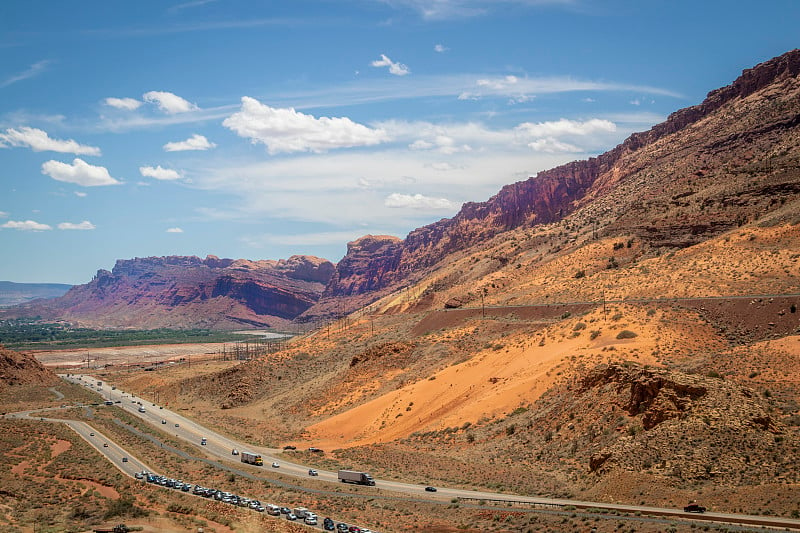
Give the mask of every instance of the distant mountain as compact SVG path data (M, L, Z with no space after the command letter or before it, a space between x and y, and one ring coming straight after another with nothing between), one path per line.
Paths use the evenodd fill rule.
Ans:
M57 299L20 306L12 310L17 315L38 315L51 319L60 319L91 327L126 327L148 329L161 327L227 329L247 327L285 327L297 316L317 301L334 270L334 265L327 260L306 256L293 256L287 260L271 261L256 261L223 259L213 256L202 259L192 256L171 256L118 260L112 271L100 270L88 284L74 286L65 294Z
M73 286L65 284L45 283L18 283L6 281L0 281L0 307L6 307L20 304L41 298L55 298L63 295Z

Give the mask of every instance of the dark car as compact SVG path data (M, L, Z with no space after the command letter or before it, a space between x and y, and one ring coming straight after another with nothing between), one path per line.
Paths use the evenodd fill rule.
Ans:
M428 492L437 492L437 488L432 486L426 486L424 490Z
M699 513L703 513L706 511L706 507L700 505L696 503L691 503L684 507L684 512Z
M323 529L327 531L333 531L335 530L335 526L334 522L331 518L327 517L323 519Z
M123 457L122 460L122 462L128 462L128 458L127 457Z

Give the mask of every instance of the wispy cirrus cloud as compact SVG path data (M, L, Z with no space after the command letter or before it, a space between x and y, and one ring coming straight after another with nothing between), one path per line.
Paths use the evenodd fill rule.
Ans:
M503 9L513 5L525 6L562 5L568 6L575 4L575 0L381 0L392 7L411 9L427 20L435 20L476 17L488 14L494 10Z
M0 82L0 88L4 88L13 84L36 76L45 71L51 62L48 60L42 60L31 65L29 68L22 72L11 76L1 81Z
M10 128L6 129L5 133L0 133L0 147L12 146L15 147L27 147L35 151L52 151L64 153L72 153L78 155L88 155L97 156L101 155L101 151L98 147L82 145L73 140L65 140L53 139L49 137L48 133L40 129L29 127L21 127L18 129Z
M317 117L299 112L292 108L274 108L264 104L251 97L242 97L240 111L223 120L223 125L241 137L249 138L251 142L264 144L270 154L300 152L324 152L332 149L375 145L387 140L386 133L380 129L374 129L354 122L346 117Z
M211 149L217 146L215 143L209 141L204 135L194 134L191 137L183 141L172 142L166 143L163 147L164 150L168 152L181 151L202 151Z
M113 178L105 167L91 165L79 158L75 158L72 164L65 163L53 160L43 163L41 169L42 173L49 176L55 180L85 186L96 186L115 185L120 183L117 179Z
M171 227L173 228L168 228L166 231L166 233L183 233L184 231L182 228L178 227Z

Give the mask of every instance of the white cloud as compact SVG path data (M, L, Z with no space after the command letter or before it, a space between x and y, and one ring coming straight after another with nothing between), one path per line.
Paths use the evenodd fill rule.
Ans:
M142 102L138 100L131 98L121 98L109 97L104 100L105 105L119 109L128 110L130 111L135 110L141 106Z
M166 169L158 165L157 167L147 166L140 167L139 170L142 176L147 177L151 177L155 179L167 181L176 180L181 178L181 174L173 169Z
M25 221L9 221L0 226L0 228L13 229L24 231L45 231L53 229L49 225L36 222L31 220Z
M384 204L386 207L395 208L430 209L452 209L456 206L452 202L444 198L433 198L420 194L410 195L398 193L393 193L386 197Z
M178 227L172 227L174 228L169 228L165 231L168 233L182 233L184 232L183 229L182 229Z
M196 105L189 102L181 97L169 92L155 91L151 91L143 94L144 101L156 104L160 110L168 114L175 114L193 111L199 109Z
M613 122L601 119L591 119L587 121L576 121L562 118L561 120L555 121L536 123L522 123L515 128L519 134L530 137L538 137L572 135L584 136L600 132L616 132L616 126Z
M434 46L434 50L438 53L443 53L449 50L450 49L441 44L437 44Z
M573 4L575 0L381 0L391 6L404 7L417 11L426 20L437 20L476 17L488 14L492 10L511 5L531 6L550 5L568 5Z
M86 186L99 186L119 184L120 182L111 176L106 168L101 166L94 166L87 163L79 158L74 158L72 165L53 160L48 161L42 164L41 170L43 174L48 175L56 180Z
M217 146L215 143L211 142L204 136L197 134L193 134L190 138L184 141L170 142L164 145L163 149L168 152L179 151L199 151L211 149Z
M26 70L21 73L12 76L0 82L0 89L11 85L17 82L36 76L44 71L51 62L48 60L44 60L33 64Z
M93 230L97 228L90 222L85 220L79 223L73 223L67 222L59 223L57 227L61 230Z
M75 191L74 194L79 197L83 198L87 196L87 193L86 193L82 191Z
M73 140L63 140L53 139L49 137L48 133L40 129L28 127L21 127L18 129L8 128L5 133L0 133L0 146L28 147L35 151L52 151L64 153L72 153L78 155L88 155L97 156L101 155L101 150L97 147L82 145Z
M502 78L488 79L481 79L477 80L476 85L479 87L489 88L495 90L504 90L519 83L519 79L516 76L508 75Z
M546 138L538 139L529 143L528 146L536 152L555 153L577 153L582 151L581 149L573 145L559 141L551 136Z
M0 212L0 218L7 218L9 215L9 213L1 211Z
M370 66L377 67L389 67L389 72L394 75L400 76L404 76L410 73L409 69L406 65L399 63L394 62L384 54L381 54L381 59L372 61Z
M273 108L261 103L257 100L246 96L241 99L242 103L241 110L223 121L223 125L242 137L250 139L252 143L264 143L270 154L308 151L313 152L324 152L331 149L375 145L387 140L386 132L381 129L373 129L344 118L315 117L298 112L291 108Z

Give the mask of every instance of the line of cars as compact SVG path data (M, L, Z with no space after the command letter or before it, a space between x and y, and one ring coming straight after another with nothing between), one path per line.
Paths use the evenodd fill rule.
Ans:
M302 520L305 524L315 526L320 525L318 516L314 512L302 507L292 509L271 504L264 504L260 501L217 489L195 485L161 475L144 471L134 473L135 478L153 484L185 492L222 502L275 516L285 516L287 520ZM322 529L328 531L335 531L339 533L378 533L367 528L346 524L342 522L336 523L331 518L327 517L322 520Z

